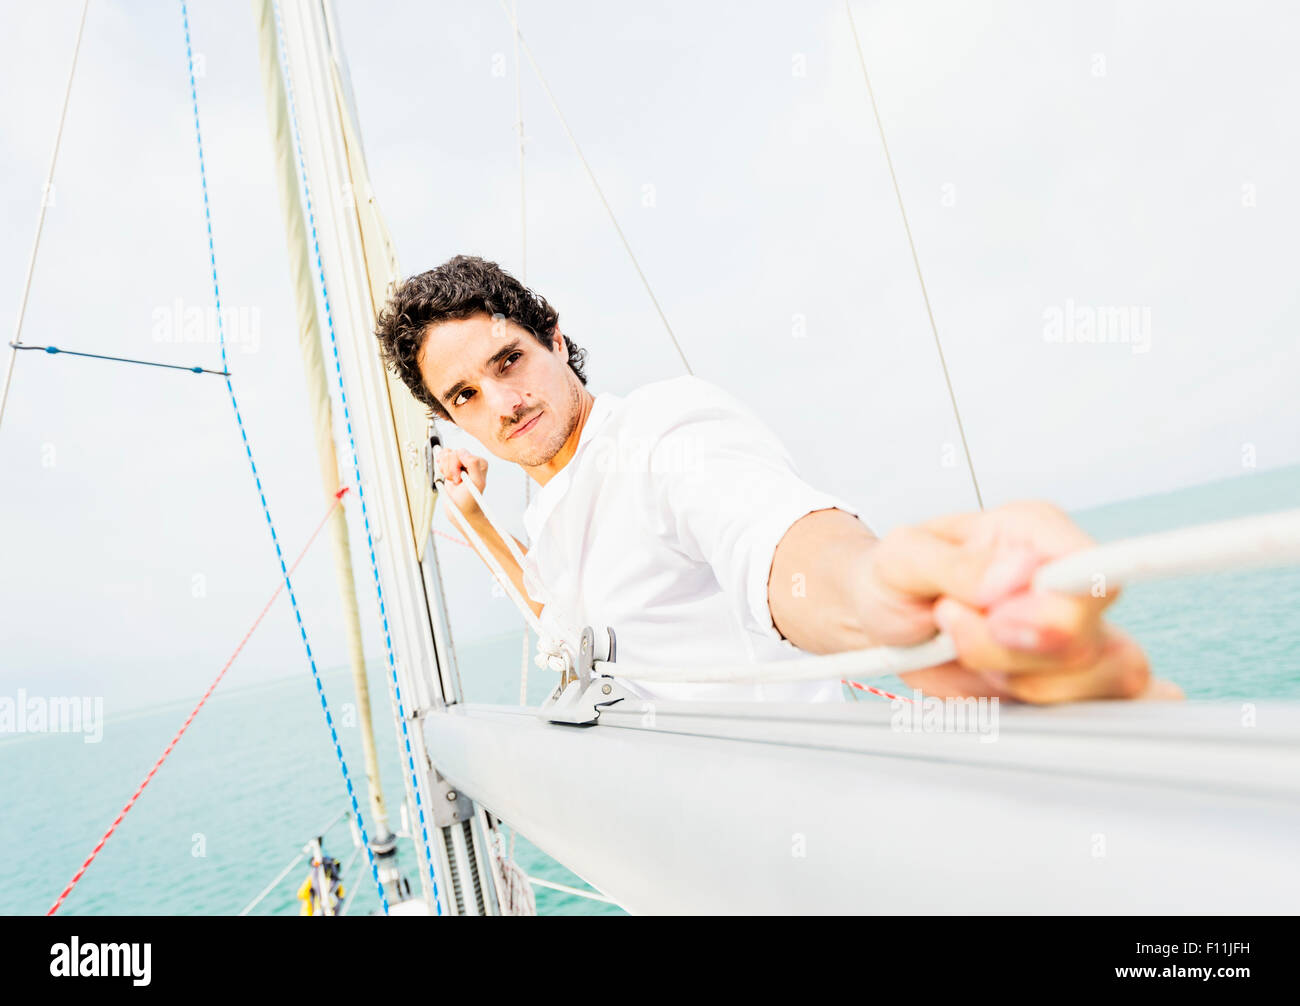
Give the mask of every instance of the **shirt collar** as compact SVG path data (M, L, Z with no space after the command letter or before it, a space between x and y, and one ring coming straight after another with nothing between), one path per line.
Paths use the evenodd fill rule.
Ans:
M540 487L526 509L524 515L525 529L528 535L530 549L534 545L547 518L567 489L572 480L572 472L584 450L615 409L621 398L609 392L602 392L594 396L593 404L580 435L579 442L572 457L545 485Z

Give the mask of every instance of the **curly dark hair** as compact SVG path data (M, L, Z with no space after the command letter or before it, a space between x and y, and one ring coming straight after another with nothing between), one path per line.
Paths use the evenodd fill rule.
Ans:
M433 392L425 386L416 360L429 325L443 321L463 319L482 313L492 316L499 315L529 331L540 344L550 351L559 315L543 297L526 287L494 263L475 256L458 255L436 268L408 278L398 286L377 318L376 334L384 363L405 383L415 397L428 408L432 417L453 421ZM587 380L583 368L587 353L564 335L570 367L585 386Z

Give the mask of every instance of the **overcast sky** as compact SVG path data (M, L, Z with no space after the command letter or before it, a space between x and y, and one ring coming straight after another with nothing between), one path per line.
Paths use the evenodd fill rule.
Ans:
M1300 12L1287 3L1144 3L862 3L852 5L986 503L1037 495L1075 508L1300 462L1300 229ZM785 440L806 480L860 503L875 529L974 506L950 405L843 3L522 3L520 24L695 372L748 401ZM1 692L93 693L123 702L194 695L213 676L279 581L278 566L221 378L24 352L0 432ZM213 304L178 4L92 2L23 337L27 343L219 367L215 343L184 343L184 311ZM373 183L406 272L422 271L464 251L520 271L520 190L512 30L495 0L389 3L337 2ZM246 428L286 553L294 556L325 511L314 459L251 15L246 4L195 0L191 20L223 302L238 318L230 360ZM589 389L621 393L684 368L538 81L524 62L528 282L558 307L564 332L589 350ZM65 1L0 7L0 200L0 306L15 316L81 4ZM512 628L519 619L470 555L448 543L444 552L460 642ZM331 561L323 541L294 578L314 651L325 666L345 660ZM232 685L303 671L302 644L283 598L228 676ZM523 477L494 465L489 492L521 528ZM1089 324L1134 323L1107 343L1077 342ZM371 594L362 591L368 653L380 655Z

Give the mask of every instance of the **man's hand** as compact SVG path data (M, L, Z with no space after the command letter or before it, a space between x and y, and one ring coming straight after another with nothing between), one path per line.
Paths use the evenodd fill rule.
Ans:
M463 449L452 450L444 449L439 452L439 470L446 482L445 492L467 518L474 518L481 512L477 502L463 483L464 477L467 473L480 494L485 492L488 464L485 459Z
M1029 590L1034 570L1050 560L1092 545L1092 540L1059 509L1045 503L1016 503L987 512L946 517L891 533L870 549L854 590L868 636L878 644L907 645L925 640L937 629L947 632L957 648L958 660L940 667L900 675L907 684L934 696L994 696L1038 703L1107 698L1182 698L1182 692L1172 683L1152 679L1145 655L1135 641L1102 621L1102 613L1116 598L1118 590L1101 588L1101 596L1077 597Z
M535 614L540 616L544 605L531 597L525 584L522 569L500 533L489 521L467 486L467 477L481 493L485 492L488 464L485 459L463 449L451 450L444 449L438 452L438 467L446 482L444 491L465 517L464 522L447 512L454 526L465 532L467 524L482 542ZM471 536L467 532L468 544L491 570L491 565ZM511 537L518 553L526 554L528 550L518 539Z

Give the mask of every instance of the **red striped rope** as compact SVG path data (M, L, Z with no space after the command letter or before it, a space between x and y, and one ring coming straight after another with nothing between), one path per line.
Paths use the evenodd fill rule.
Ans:
M883 690L851 680L842 679L842 683L846 684L855 689L861 690L891 700L907 702L912 703L912 699L905 697L894 695Z
M48 917L56 912L134 804L217 686L284 588L284 582L281 582L209 687L155 763L76 873L47 912ZM336 508L340 506L345 493L349 491L347 487L343 487L335 495L335 500L307 541L303 549L289 568L290 574L294 571Z
M446 533L434 527L434 533L451 541L466 547L471 547L468 542L454 536Z

